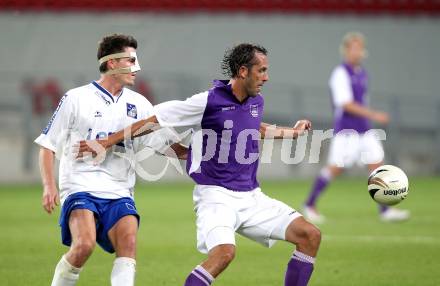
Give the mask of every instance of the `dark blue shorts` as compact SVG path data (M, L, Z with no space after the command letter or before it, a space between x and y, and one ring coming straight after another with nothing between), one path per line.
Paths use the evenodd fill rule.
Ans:
M76 209L88 209L94 213L96 225L96 242L106 251L113 254L115 251L108 236L108 231L123 217L129 215L134 215L137 219L139 224L140 217L138 215L134 201L130 198L110 199L104 199L95 197L85 192L81 192L79 193L75 193L69 196L64 203L61 212L59 222L61 229L62 243L67 246L71 246L72 239L69 227L69 217L71 212Z

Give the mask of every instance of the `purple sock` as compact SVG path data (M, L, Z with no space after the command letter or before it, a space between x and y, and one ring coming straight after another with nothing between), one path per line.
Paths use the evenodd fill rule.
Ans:
M314 258L304 254L298 251L295 251L294 254L288 264L285 276L285 286L305 286L307 285L313 271L314 265Z
M312 189L306 202L306 206L310 207L315 206L316 202L316 201L322 192L326 187L330 181L329 175L325 174L325 172L321 172L319 176L316 179Z
M193 269L193 270L187 278L185 282L184 286L210 286L214 279L211 274L202 267L202 266L198 265L197 267Z

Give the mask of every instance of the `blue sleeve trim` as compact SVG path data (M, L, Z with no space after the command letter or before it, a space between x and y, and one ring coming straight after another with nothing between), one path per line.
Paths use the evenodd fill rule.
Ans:
M57 107L47 125L43 130L42 133L46 135L49 131L51 127L54 120L55 120L56 116L64 101L67 96L67 94L65 94L60 100L60 101Z

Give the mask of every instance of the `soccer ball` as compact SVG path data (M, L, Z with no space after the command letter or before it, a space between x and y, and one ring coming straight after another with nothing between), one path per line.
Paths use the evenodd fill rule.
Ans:
M395 166L391 165L384 165L375 169L370 175L368 179L368 191L371 197L377 202L381 204L389 205L393 205L397 204L406 198L408 194L408 187L409 189L408 179L405 173L399 168Z

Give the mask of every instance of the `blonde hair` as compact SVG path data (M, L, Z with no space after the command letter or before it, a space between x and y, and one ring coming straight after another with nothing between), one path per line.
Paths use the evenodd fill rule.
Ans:
M342 57L346 56L345 55L345 51L348 45L353 41L360 41L364 43L365 46L366 42L366 39L364 35L360 32L355 31L351 31L351 32L346 33L342 39L339 49L339 51ZM368 56L368 53L366 49L365 51L364 58Z

